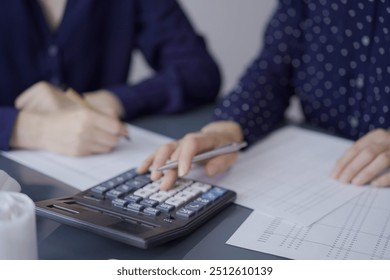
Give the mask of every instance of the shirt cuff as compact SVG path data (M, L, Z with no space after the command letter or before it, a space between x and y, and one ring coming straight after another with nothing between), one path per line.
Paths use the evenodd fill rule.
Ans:
M10 148L10 141L13 131L14 126L19 112L17 109L13 108L9 107L11 108L0 108L0 150L9 150Z

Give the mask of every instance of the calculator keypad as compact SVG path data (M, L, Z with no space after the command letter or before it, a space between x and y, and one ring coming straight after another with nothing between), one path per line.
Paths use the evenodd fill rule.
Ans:
M207 184L183 178L179 178L176 182L175 187L169 190L165 191L160 190L160 186L161 180L154 182L150 179L150 174L140 175L135 172L135 170L131 170L90 189L89 188L88 194L103 201L110 201L113 208L124 210L133 213L141 213L153 217L157 217L162 213L166 213L170 215L174 214L178 218L185 219L189 219L206 208L211 204L224 195L227 190Z

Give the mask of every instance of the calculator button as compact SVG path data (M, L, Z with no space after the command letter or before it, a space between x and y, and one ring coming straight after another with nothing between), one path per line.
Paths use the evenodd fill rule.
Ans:
M144 199L139 203L142 205L149 207L156 207L154 206L158 205L159 202L155 200L149 199Z
M124 193L128 193L137 189L124 184L123 184L119 186L114 189L120 191Z
M153 191L153 193L159 191L160 188L159 185L155 184L156 183L153 183L149 184L143 187L142 189L147 190Z
M204 193L208 191L210 188L211 190L211 185L199 182L196 182L191 185L191 188L195 188L200 190L200 191Z
M175 206L177 208L181 206L181 205L185 203L185 200L184 200L180 198L174 197L172 197L168 199L164 202L167 204L169 204Z
M172 190L176 191L176 193L181 191L185 189L187 186L185 185L175 185L175 186Z
M191 186L183 190L183 192L192 194L193 197L195 197L203 192L197 188L194 188Z
M199 203L205 206L209 206L207 205L211 204L212 200L206 198L200 197L199 197L195 200L194 201L194 202Z
M98 186L91 188L90 191L91 193L96 194L101 196L109 190L111 189L105 186L99 185Z
M123 183L125 181L125 177L123 176L118 176L114 178L111 180L117 184L117 185Z
M113 199L117 198L123 194L124 193L120 191L113 189L115 190L111 190L107 192L105 196L108 198Z
M171 189L167 191L159 191L158 193L162 194L168 197L170 197L174 195L178 192L176 189Z
M228 190L218 187L214 187L209 191L212 193L218 196L219 197L223 196L227 191Z
M205 193L200 197L207 199L211 201L214 201L218 199L219 197L218 195L210 191Z
M117 198L117 199L112 200L112 204L116 207L118 207L122 208L126 206L128 202L126 200Z
M190 201L193 197L194 196L190 193L187 193L183 191L184 192L180 192L174 196L174 198L178 198L184 201L185 202L186 202Z
M168 196L160 192L156 193L150 196L149 198L157 201L160 203L164 201L168 198Z
M197 202L194 201L190 203L185 206L184 208L197 212L201 210L205 207L205 205L198 202Z
M150 178L150 174L141 174L143 175L139 175L134 178L134 180L136 180L144 183L145 186L147 184L153 181Z
M142 197L137 196L133 194L131 194L126 196L125 195L124 200L131 202L135 202L136 203L142 200Z
M188 219L194 215L195 215L195 211L189 209L183 208L182 208L176 212L176 216L182 218Z
M114 182L116 181L110 180L108 181L107 181L101 184L101 185L110 189L111 189L118 185L118 183Z
M124 184L132 188L134 188L138 189L146 185L147 183L140 181L133 179L135 180L132 180L128 181Z
M139 174L135 171L137 170L131 170L121 175L126 179L124 180L129 180L133 178Z
M126 208L128 210L138 212L140 212L146 207L137 203L131 202L133 203L129 203Z
M166 212L167 213L175 209L176 208L172 205L165 203L161 203L163 204L157 205L159 206L155 207L163 212Z
M135 194L133 195L141 196L139 197L146 198L148 197L155 192L152 191L143 189L139 189L133 193Z
M144 209L143 212L150 215L154 216L158 216L161 212L161 211L155 208L149 207L148 207Z

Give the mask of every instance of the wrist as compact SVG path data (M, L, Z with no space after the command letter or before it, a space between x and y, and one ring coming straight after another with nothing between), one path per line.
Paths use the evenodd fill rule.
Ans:
M207 134L218 134L222 139L223 137L223 142L242 142L244 138L241 126L237 123L233 121L216 121L218 122L213 122L205 126L201 129L201 132Z

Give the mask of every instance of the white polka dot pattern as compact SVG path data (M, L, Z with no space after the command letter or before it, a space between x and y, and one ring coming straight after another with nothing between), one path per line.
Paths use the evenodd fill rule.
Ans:
M222 100L214 114L215 120L234 120L241 124L247 141L252 143L273 129L284 120L284 113L289 103L290 97L295 94L299 97L306 120L310 124L324 128L343 137L358 139L369 131L379 127L390 129L390 119L388 115L390 104L390 1L380 0L376 1L364 0L307 0L301 1L281 0L277 10L271 19L265 35L265 45L259 56L251 65L234 90Z

